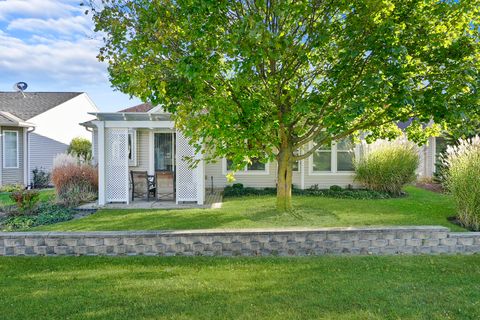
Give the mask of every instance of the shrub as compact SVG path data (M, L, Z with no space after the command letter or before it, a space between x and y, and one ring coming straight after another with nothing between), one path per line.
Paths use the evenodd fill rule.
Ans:
M34 190L21 190L19 191L15 191L10 194L10 198L14 201L19 213L22 214L28 214L32 213L36 206L39 200L39 193Z
M88 164L82 164L69 158L64 155L60 155L59 159L55 159L54 163L54 167L52 171L52 180L54 184L58 201L64 205L70 207L76 206L79 204L95 200L97 196L98 184L98 178L96 168Z
M91 142L87 139L81 137L77 137L72 139L69 146L67 151L68 153L81 159L82 161L87 162L91 160L92 156L92 146Z
M443 160L448 170L446 174L445 186L451 193L456 204L458 215L458 219L463 226L476 231L480 230L480 135L473 138L465 140L460 140L457 146L448 147Z
M380 192L387 192L396 195L400 195L404 186L409 183L413 182L416 178L416 170L419 164L419 159L417 147L412 143L397 141L398 142L378 143L358 161L355 164L355 180L361 183L368 189Z
M32 170L33 180L33 188L45 188L49 186L51 176L49 172L41 168L36 168Z
M292 189L292 193L296 195L313 196L336 198L355 199L386 199L393 197L388 193L384 192L380 192L362 189L342 189L341 187L326 189L320 189L317 184L305 190L294 188ZM276 195L276 188L259 188L245 187L247 188L232 185L224 188L224 197L260 196L269 195Z
M3 185L0 189L1 192L11 193L12 192L19 191L25 189L25 187L21 184L5 184L7 185Z
M35 210L36 215L27 215L13 216L6 219L2 222L4 227L2 228L6 231L25 230L36 226L45 225L71 220L74 216L75 212L71 209L50 202L46 202L39 205L36 211Z
M336 192L341 191L344 189L340 186L336 185L333 185L328 188L332 191L338 191Z
M8 231L23 230L28 229L34 226L35 224L36 217L32 216L28 216L22 215L20 216L16 216L5 219L2 223L3 223L3 231Z

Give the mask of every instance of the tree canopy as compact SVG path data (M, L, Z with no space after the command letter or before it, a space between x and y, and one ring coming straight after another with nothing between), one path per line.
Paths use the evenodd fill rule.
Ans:
M393 138L401 134L395 122L414 119L406 130L408 137L417 142L423 142L438 131L436 125L425 128L421 125L433 122L440 126L457 123L468 114L479 114L480 51L479 46L479 0L422 0L328 0L322 1L254 0L104 0L100 6L92 5L96 30L104 34L104 45L99 52L99 59L108 61L111 81L115 88L155 104L161 104L173 114L177 126L208 159L228 157L237 169L254 159L278 161L279 199L287 199L279 207L290 208L291 163L309 156L323 144L363 132L366 139Z

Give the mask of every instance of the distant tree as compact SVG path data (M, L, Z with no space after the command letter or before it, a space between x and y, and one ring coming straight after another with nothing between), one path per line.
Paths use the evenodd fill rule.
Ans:
M73 138L69 145L67 152L69 154L76 156L85 161L90 161L92 157L92 144L88 139L80 137L75 137L77 138Z
M292 164L310 156L319 148L333 141L364 132L369 142L379 138L394 138L401 134L394 122L415 119L406 130L410 139L420 143L439 132L438 126L454 125L467 113L475 114L479 112L480 51L479 46L479 0L458 1L378 0L299 1L285 0L105 0L90 3L96 28L105 41L97 58L108 61L111 84L119 90L155 104L161 104L172 113L177 126L205 156L207 161L220 157L231 159L233 168L240 169L255 159L262 161L276 160L278 164L277 208L282 211L291 209ZM432 120L438 125L423 129L422 124Z

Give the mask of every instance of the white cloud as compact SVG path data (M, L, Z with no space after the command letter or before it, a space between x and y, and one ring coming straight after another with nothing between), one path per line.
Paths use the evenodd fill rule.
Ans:
M82 15L61 18L55 19L22 18L13 20L7 25L7 30L21 30L33 33L37 33L52 32L60 34L71 35L74 33L81 33L84 35L92 32L92 24L89 16Z
M19 77L32 77L41 78L45 81L50 81L66 83L77 83L93 84L107 81L107 76L105 64L99 62L96 58L98 49L101 44L98 40L83 38L72 40L52 39L48 38L36 37L31 38L28 42L8 35L3 32L0 35L0 74L5 75L15 74Z
M68 16L73 12L81 12L84 10L79 6L80 0L7 0L5 1L0 1L0 20L5 20L10 17L14 16L18 17L19 16L35 18L56 18Z
M91 17L84 15L85 8L78 5L83 0L0 0L0 28L0 56L0 90L11 90L13 83L20 81L27 81L30 91L87 91L101 109L112 111L124 108L139 103L138 99L130 100L128 96L112 91L109 82L105 63L101 63L95 58L102 43L99 35L94 35Z

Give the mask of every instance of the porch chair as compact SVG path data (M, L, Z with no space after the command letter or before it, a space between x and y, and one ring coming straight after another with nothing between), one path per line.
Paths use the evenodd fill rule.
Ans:
M175 186L174 188L175 180L175 176L174 172L167 172L157 171L156 174L157 186L158 190L157 192L157 196L159 200L166 200L171 201L175 200Z
M144 198L146 196L148 202L151 197L156 200L156 177L153 175L148 175L147 171L130 171L131 182L132 198L132 203L135 197L140 197Z

